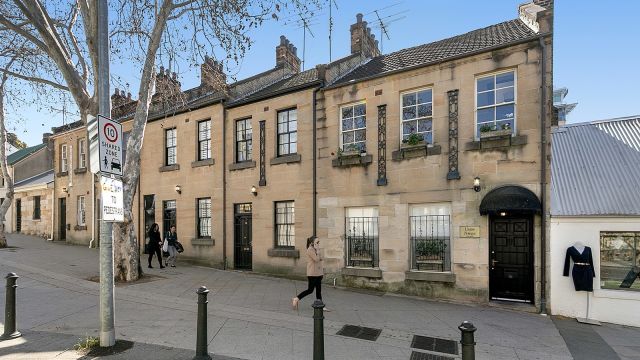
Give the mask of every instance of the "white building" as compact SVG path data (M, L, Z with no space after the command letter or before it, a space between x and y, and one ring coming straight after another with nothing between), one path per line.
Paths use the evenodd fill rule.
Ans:
M640 325L640 116L561 126L552 132L552 174L551 197L550 300L552 314L574 317L587 317L587 303L589 295L589 318L605 322L636 326ZM566 250L579 241L592 249L595 272L593 292L575 291L571 277L563 277Z

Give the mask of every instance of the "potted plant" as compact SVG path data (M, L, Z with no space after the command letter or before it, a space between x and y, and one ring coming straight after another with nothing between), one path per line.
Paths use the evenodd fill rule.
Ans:
M415 246L415 254L417 262L430 263L441 263L443 260L442 255L447 246L447 244L442 240L436 240L432 241L418 241Z
M512 135L512 130L509 123L505 123L498 127L494 125L485 124L480 127L480 138L482 139L495 137L508 136Z
M413 132L415 133L412 133L402 140L402 147L411 147L426 146L426 143L423 134L417 133Z

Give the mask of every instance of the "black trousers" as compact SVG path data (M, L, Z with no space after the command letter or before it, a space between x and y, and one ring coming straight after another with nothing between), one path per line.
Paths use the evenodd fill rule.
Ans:
M151 247L149 250L148 265L151 266L152 260L154 253L156 254L158 261L160 266L162 266L162 256L160 247L156 246L157 247Z
M308 286L307 290L304 291L299 294L298 293L297 299L301 299L308 295L312 293L315 287L316 297L316 299L322 300L321 289L321 283L323 276L308 276Z

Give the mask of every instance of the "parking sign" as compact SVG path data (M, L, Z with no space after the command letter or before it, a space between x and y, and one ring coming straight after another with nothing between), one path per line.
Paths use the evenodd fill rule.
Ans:
M122 126L121 124L103 116L99 115L98 118L98 132L99 154L100 169L101 173L122 176L123 172L123 141Z

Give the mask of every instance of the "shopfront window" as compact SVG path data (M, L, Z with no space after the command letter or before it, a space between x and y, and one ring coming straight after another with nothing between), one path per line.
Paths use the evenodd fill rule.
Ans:
M634 232L600 232L600 274L601 288L621 290L625 290L640 291L640 231Z

